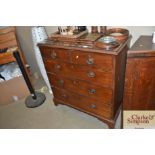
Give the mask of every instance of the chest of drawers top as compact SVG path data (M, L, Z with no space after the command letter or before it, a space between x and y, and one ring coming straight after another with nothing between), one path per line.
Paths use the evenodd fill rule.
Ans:
M94 45L95 43L96 42L89 44L91 43L78 43L78 41L76 42L66 42L60 41L48 40L50 39L45 40L37 45L41 48L45 46L50 48L54 48L67 49L69 51L73 51L73 49L79 51L87 52L98 53L103 53L111 55L117 55L121 52L125 45L129 42L130 38L129 36L129 39L119 45L118 47L111 50L106 50L99 48Z

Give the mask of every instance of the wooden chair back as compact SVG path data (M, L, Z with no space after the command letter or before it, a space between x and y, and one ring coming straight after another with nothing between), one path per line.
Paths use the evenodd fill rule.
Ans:
M8 27L0 28L0 49L11 48L17 47L18 50L20 54L25 65L27 64L24 55L23 57L23 53L21 51L20 45L17 38L16 31L16 27L12 26ZM4 64L7 63L15 61L14 57L13 57L12 53L8 52L9 53L5 52L7 53L1 53L0 56L0 65L4 63Z

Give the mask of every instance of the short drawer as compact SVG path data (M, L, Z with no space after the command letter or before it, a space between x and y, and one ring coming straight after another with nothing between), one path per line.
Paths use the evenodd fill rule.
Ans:
M87 82L80 80L70 78L66 78L62 76L56 76L58 75L48 73L48 76L52 87L55 87L65 89L65 90L73 92L93 98L97 100L102 100L104 103L111 104L112 100L112 89L108 88L105 88L101 86L97 86Z
M54 48L48 47L40 47L41 51L42 57L47 58L52 60L56 60L61 59L63 61L69 61L69 51L65 49Z
M58 61L53 62L53 61L48 60L44 60L46 70L49 72L64 76L70 77L87 81L98 85L102 85L104 87L110 87L110 89L113 85L113 73L111 72L106 72L99 69L95 69L91 67L87 66L75 65L76 64L65 63Z
M52 89L54 93L54 99L59 100L59 101L71 106L85 112L89 113L93 115L97 115L102 117L111 118L112 114L112 109L110 105L107 105L101 102L95 101L97 100L90 99L87 97L83 97L85 96L78 95L74 93L69 92L61 89L53 88Z
M88 52L78 51L72 51L71 54L71 59L72 63L82 65L87 65L94 66L96 68L101 68L106 70L106 71L110 70L109 71L113 69L113 57L110 55L103 54L97 53Z

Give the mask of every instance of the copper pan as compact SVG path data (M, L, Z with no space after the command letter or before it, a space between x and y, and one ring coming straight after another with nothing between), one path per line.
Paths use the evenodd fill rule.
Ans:
M108 29L106 32L106 34L115 38L117 42L121 43L128 39L129 35L129 31L127 29L119 28L111 28L113 29Z

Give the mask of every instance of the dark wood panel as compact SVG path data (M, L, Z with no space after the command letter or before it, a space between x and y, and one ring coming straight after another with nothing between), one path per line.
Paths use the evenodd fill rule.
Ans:
M137 64L136 59L129 59L128 58L126 67L125 80L125 91L128 92L132 93L133 90L134 92L134 81L137 75L136 71L137 73L137 69L138 63Z
M127 51L129 48L130 47L126 46L122 49L122 53L121 51L120 54L116 56L117 58L115 60L115 86L114 85L115 93L113 98L114 100L114 106L113 117L115 117L115 114L116 116L118 110L120 107L121 104L122 106L123 100L124 87L125 79L125 73L126 65Z
M126 73L125 95L124 98L124 107L127 111L127 109L146 110L155 110L155 57L153 58L137 58L129 59L128 62ZM131 99L128 98L130 97Z
M134 92L132 93L126 92L125 91L124 98L124 110L155 110L155 99L154 94L151 90L151 92L147 93L149 92L136 92L138 93Z
M155 53L155 47L153 43L152 42L152 37L150 36L140 36L140 37L135 43L132 48L128 51L128 56L126 72L125 85L124 98L123 105L125 110L155 110Z

